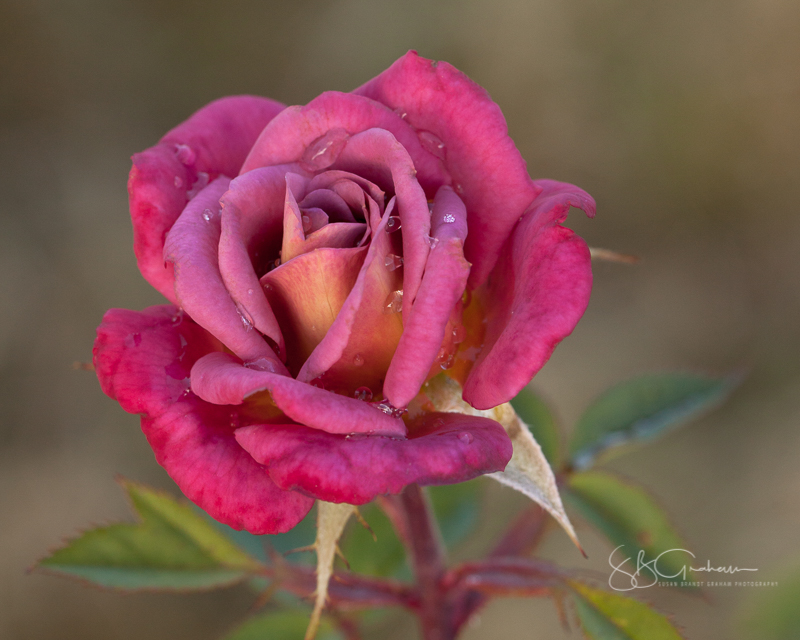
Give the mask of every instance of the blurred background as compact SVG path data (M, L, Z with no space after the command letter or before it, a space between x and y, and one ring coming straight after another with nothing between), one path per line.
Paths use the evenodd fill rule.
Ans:
M205 103L226 94L253 93L300 105L327 89L351 90L384 69L408 49L451 62L486 88L501 108L532 175L577 183L598 199L598 217L590 222L574 211L569 222L590 244L642 256L639 266L596 263L594 297L582 322L534 381L533 387L553 403L567 428L595 394L632 374L665 369L723 372L746 366L751 375L729 403L708 417L609 465L655 492L698 558L759 569L758 579L780 578L783 565L800 560L800 215L800 4L791 0L675 0L668 2L545 0L333 0L316 2L277 0L0 0L0 460L0 638L215 639L245 614L253 599L244 588L193 596L115 595L40 574L26 575L26 568L80 527L130 518L114 474L172 489L139 431L138 420L102 394L93 373L72 368L90 360L95 328L107 307L141 308L161 301L135 269L125 183L132 153L142 150ZM718 588L707 602L665 589L649 589L646 598L674 616L689 638L735 638L757 589ZM493 602L465 638L566 638L550 601L511 599ZM608 545L585 526L578 530L592 560L585 562L562 534L553 532L541 553L567 566L592 567L607 573ZM476 543L523 504L509 491L489 486L487 516ZM411 637L411 627L397 623L383 637Z

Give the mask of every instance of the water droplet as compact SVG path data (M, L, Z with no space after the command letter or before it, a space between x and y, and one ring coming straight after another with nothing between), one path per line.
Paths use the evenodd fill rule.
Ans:
M210 222L214 215L214 213L211 209L207 208L203 211L202 215L203 219L207 222Z
M173 325L177 325L181 323L183 319L183 311L184 310L180 309L171 317L171 322Z
M248 295L253 295L254 291L252 288L250 289L248 289L247 292Z
M456 219L454 215L448 213L443 216L443 222L449 224L453 223L457 220Z
M460 183L455 183L454 186L454 190L460 195L464 193L463 185Z
M268 283L264 283L263 288L264 290L268 292L273 290L273 288L271 284L267 282Z
M237 307L238 312L243 325L247 331L251 331L253 328L253 324L251 319L247 317L247 315L242 310Z
M355 354L354 358L353 359L353 364L358 367L363 366L364 362L364 357L360 354Z
M205 172L198 172L197 177L190 190L187 191L187 197L190 199L194 198L198 193L208 185L210 178L209 174Z
M241 425L241 421L240 416L235 412L230 413L230 427L237 430Z
M436 135L428 131L419 131L418 134L421 144L424 148L439 159L444 160L446 153L446 148L444 142Z
M402 257L394 254L388 254L384 260L384 265L389 271L393 271L403 266L404 261Z
M444 346L439 351L437 357L437 362L439 362L441 369L446 370L452 367L454 363L455 359L455 355L454 351L447 350Z
M384 302L384 313L398 313L402 311L403 303L403 290L396 290L388 294Z
M457 325L452 329L453 343L455 344L459 344L463 342L466 338L467 332L466 328L462 325Z
M356 399L368 402L372 400L373 394L370 388L363 386L355 390L354 395Z
M302 224L303 232L307 234L311 229L312 225L312 222L309 216L305 215L302 215Z
M433 201L429 201L428 204L429 213L432 215L434 208L434 203Z
M244 363L244 367L257 371L276 373L278 372L278 368L272 359L265 357L261 357Z
M401 108L397 108L393 110L401 119L405 119L407 116L407 112Z
M308 170L312 172L325 169L334 163L345 146L349 135L343 128L336 128L330 130L325 134L313 141L306 149L301 160L302 165Z
M401 229L401 221L399 216L389 216L385 228L388 234L397 231Z
M474 439L473 435L467 432L463 432L458 435L458 439L463 443L468 445L472 443Z
M175 144L175 153L178 161L187 166L193 165L196 159L196 155L193 149L189 145L183 144Z
M439 239L435 237L430 236L426 236L426 239L431 250L435 249L436 247L439 243Z
M183 181L179 176L175 176L174 180L174 184L175 188L181 188L183 185Z
M392 417L397 418L401 417L409 411L406 409L399 409L395 407L388 402L384 400L377 403L372 403L375 407L384 413Z
M272 263L272 268L278 268L281 264L281 260L282 259L278 258Z

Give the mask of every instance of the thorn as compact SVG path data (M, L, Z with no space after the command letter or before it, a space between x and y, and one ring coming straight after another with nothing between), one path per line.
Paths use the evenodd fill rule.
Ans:
M377 542L377 537L375 533L368 523L364 518L358 509L359 508L355 508L354 513L355 516L358 521L364 528L368 530L372 537L374 542Z
M297 548L289 550L283 553L283 558L289 555L303 552L316 551L316 544L306 546Z
M638 256L620 253L607 249L590 247L590 253L591 259L628 264L636 264L641 261Z
M341 550L338 544L337 544L335 548L336 555L343 561L348 571L352 570L348 561Z

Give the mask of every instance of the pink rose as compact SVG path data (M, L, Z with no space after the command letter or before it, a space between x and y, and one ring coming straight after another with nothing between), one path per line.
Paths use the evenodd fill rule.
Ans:
M594 215L594 200L574 185L530 179L500 111L483 89L446 63L431 62L411 52L352 94L326 92L305 106L286 107L269 99L245 96L225 98L209 104L134 159L128 187L138 263L144 277L172 303L138 312L114 309L105 314L94 349L95 366L104 391L127 411L142 414L142 427L160 463L188 497L221 522L256 533L286 532L305 516L315 500L364 504L380 494L399 493L408 483L439 484L460 482L505 468L513 449L501 425L486 418L434 411L419 389L442 369L463 385L463 400L482 410L509 401L535 374L584 313L591 287L590 255L584 242L562 224L571 205Z

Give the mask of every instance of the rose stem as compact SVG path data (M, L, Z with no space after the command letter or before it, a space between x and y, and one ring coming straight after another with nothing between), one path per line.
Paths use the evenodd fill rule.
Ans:
M413 569L417 579L420 598L420 622L424 640L451 640L455 638L455 630L451 622L451 608L441 584L445 571L444 551L439 530L426 495L417 484L407 486L399 497L405 513L405 528L407 547Z

